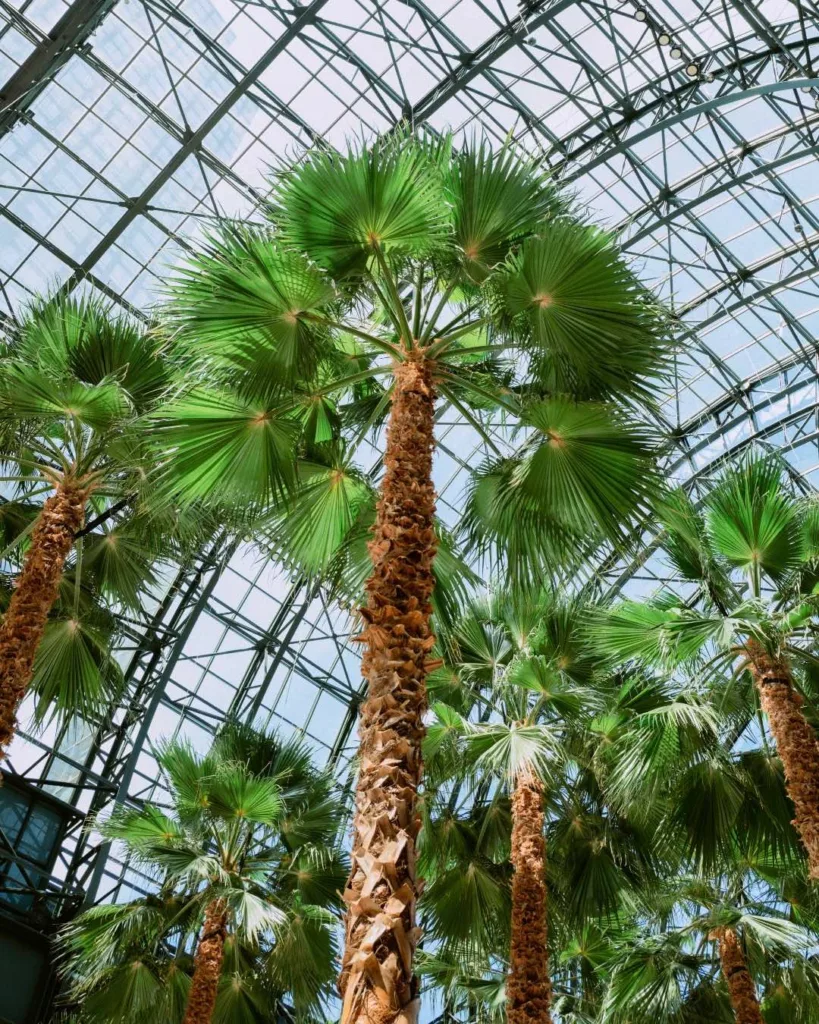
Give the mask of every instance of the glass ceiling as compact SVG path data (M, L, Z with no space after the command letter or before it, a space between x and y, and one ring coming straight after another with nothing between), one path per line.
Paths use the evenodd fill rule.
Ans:
M270 162L296 159L304 147L387 131L401 120L462 133L485 132L499 142L509 136L542 155L597 219L617 231L645 281L658 290L681 321L686 345L662 411L678 443L668 471L681 481L694 479L755 439L786 452L799 486L814 487L818 470L817 338L819 323L819 7L809 0L679 0L675 3L608 0L314 0L304 3L247 0L0 0L0 316L7 316L33 292L55 286L97 289L140 315L148 314L164 271L216 215L253 220ZM83 810L153 793L157 775L150 742L178 731L202 746L227 708L304 733L322 757L344 767L349 758L359 681L357 654L347 644L347 616L248 550L231 554L207 553L178 577L136 653L128 656L129 702L97 727L27 738L15 745L11 765ZM457 523L464 464L476 446L476 435L449 410L442 410L436 471L442 518ZM143 884L114 854L104 862L76 826L54 875L89 886L101 896ZM663 570L650 559L631 578L631 586L653 587Z

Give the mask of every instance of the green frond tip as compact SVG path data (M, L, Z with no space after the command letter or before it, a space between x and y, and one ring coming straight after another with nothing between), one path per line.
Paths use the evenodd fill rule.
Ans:
M179 344L192 355L206 357L218 366L245 368L275 378L312 375L320 357L329 349L328 331L321 323L335 301L334 287L318 268L301 255L283 248L272 232L232 224L209 236L171 276L165 287L165 304L162 311Z
M76 714L91 720L119 696L123 683L121 669L111 653L113 638L113 622L96 623L93 615L54 619L48 622L35 659L31 686L36 698L34 717L39 724L53 716L63 721Z
M131 414L131 407L125 392L112 378L91 385L26 363L8 361L3 364L0 376L0 418L25 419L52 421L56 420L75 421L97 430L108 429Z
M495 318L500 334L511 333L530 354L534 374L542 374L550 385L574 380L588 397L627 396L650 397L648 382L667 370L672 349L663 316L624 261L609 235L594 227L563 218L545 224L537 234L527 238L492 284L495 300Z
M656 440L647 428L628 419L612 404L576 402L568 398L554 398L530 404L523 412L523 423L533 429L520 455L483 466L471 481L463 527L478 548L494 543L503 551L512 576L537 582L548 565L553 570L572 564L584 550L607 539L620 543L627 539L629 529L650 511L650 500L660 487L654 467Z
M450 212L445 199L442 174L429 147L403 132L399 137L382 139L370 147L352 147L339 154L315 148L291 170L279 170L272 175L271 214L282 243L306 255L339 280L360 275L379 250L389 259L427 256L447 238Z
M485 140L479 143L473 140L455 155L449 167L446 184L453 217L454 241L469 276L478 282L484 280L493 268L505 260L513 246L564 209L566 202L558 188L549 178L542 161L507 146L495 152Z
M200 501L218 504L248 506L264 509L295 482L295 448L299 426L274 404L247 398L226 389L196 388L156 409L150 417L155 426L154 443L161 464L157 480L159 492L186 505Z
M326 573L334 559L338 558L354 527L364 516L369 523L374 515L375 493L361 472L347 463L342 452L334 449L329 452L328 465L311 462L299 462L297 485L292 497L277 510L273 519L264 529L276 551L280 551L285 561L299 571L315 576Z
M802 558L803 548L798 504L785 488L781 460L768 456L751 455L721 477L706 499L706 525L713 547L735 567L752 577L761 571L775 580L794 570Z
M161 354L162 340L133 319L115 311L111 303L94 296L65 295L59 292L52 296L36 299L23 312L20 322L12 332L12 349L16 357L30 365L36 364L46 373L67 377L94 386L112 379L120 385L138 412L147 409L170 385L170 371Z

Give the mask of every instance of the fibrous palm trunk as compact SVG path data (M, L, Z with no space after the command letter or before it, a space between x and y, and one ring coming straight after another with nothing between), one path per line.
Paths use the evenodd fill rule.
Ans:
M545 878L545 855L543 791L541 782L529 772L518 773L512 797L512 827L511 858L513 867L510 966L507 982L507 1024L551 1024L550 1008L551 992L547 945L547 894Z
M719 929L717 935L722 972L726 980L731 1003L737 1024L764 1024L753 980L750 974L744 953L735 930L727 927Z
M367 585L368 605L361 612L367 624L360 639L366 644L362 668L368 687L360 718L360 767L356 795L351 873L344 899L348 906L340 988L343 998L341 1024L404 1024L418 1018L418 984L411 967L419 933L416 924L416 842L420 826L416 797L422 769L421 759L429 652L435 641L430 629L433 560L436 550L432 464L435 397L431 369L419 352L395 368L395 380L385 456L385 472L370 551L373 569Z
M36 652L44 633L49 613L58 595L65 561L73 545L76 532L82 527L87 493L81 486L69 481L62 481L58 486L55 494L48 498L40 513L0 631L0 757L4 755L15 733L17 724L16 713L31 680Z
M767 716L785 772L786 788L795 809L794 824L807 851L811 878L819 879L819 749L814 731L805 718L801 708L801 697L794 691L790 668L784 660L772 658L754 640L746 645L755 684L759 693L761 705Z
M183 1024L210 1024L214 1013L223 963L227 921L227 908L222 900L217 899L212 901L207 908L202 932L200 936L195 957L194 969Z

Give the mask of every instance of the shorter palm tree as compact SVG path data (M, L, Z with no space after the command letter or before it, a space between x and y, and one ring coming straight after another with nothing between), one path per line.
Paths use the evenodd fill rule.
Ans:
M819 748L797 689L799 669L813 670L818 599L819 504L795 497L784 484L782 465L770 457L751 456L727 472L706 492L701 513L682 492L672 494L660 511L665 527L664 550L684 585L695 584L694 593L684 599L671 589L646 602L625 602L593 616L588 630L596 647L614 662L659 666L665 669L711 674L720 663L749 671L784 767L788 794L795 808L795 825L807 850L811 875L819 879ZM745 727L755 721L753 706L745 714Z
M597 702L585 687L592 667L578 646L575 631L576 608L561 604L547 594L533 600L529 595L497 595L487 606L475 605L466 613L454 637L461 659L458 669L462 684L473 689L473 698L462 711L473 712L471 717L444 703L434 705L426 752L431 776L449 771L478 785L470 812L483 846L503 822L497 813L508 793L511 829L503 837L512 866L509 930L509 967L506 987L507 1017L511 1024L550 1023L551 983L548 950L548 903L546 883L546 794L549 789L565 790L568 742L581 716L590 719ZM441 879L435 879L425 902L436 924L432 931L455 933L459 920L464 942L485 932L484 949L491 948L491 929L478 921L491 916L490 894L497 905L496 887L483 885L480 900L449 899L449 892L439 893ZM441 851L452 845L452 835L439 821L431 825L425 846ZM463 870L463 849L454 857L450 875ZM477 876L470 866L469 877L474 882ZM551 794L551 805L557 802L556 792Z
M158 758L171 790L172 814L155 805L121 811L99 827L104 836L122 842L132 859L158 876L161 895L118 907L94 907L70 925L64 937L71 994L91 1020L103 1019L99 1008L122 1003L122 977L129 977L132 989L142 975L140 993L133 994L135 1023L153 988L170 1015L164 1019L192 1024L211 1024L218 1004L233 1001L260 1006L272 992L279 1000L288 994L298 1014L320 1007L333 974L335 946L332 935L345 876L344 860L334 851L342 807L327 777L314 769L304 745L230 724L203 758L181 742L165 745ZM186 942L198 932L192 964L185 956Z
M765 1024L759 988L772 992L791 985L794 971L808 975L815 990L819 974L808 956L816 936L791 920L789 910L757 874L727 864L728 872L718 879L680 878L662 892L654 892L653 912L644 921L643 934L624 941L612 960L610 985L601 1011L601 1024L684 1021L705 1019L730 1024ZM807 1000L816 1008L815 997Z
M145 422L141 417L158 399L171 380L157 340L126 317L116 318L97 300L57 296L31 305L13 328L0 358L0 432L3 442L3 481L17 485L27 511L34 512L11 543L25 550L0 630L0 757L5 752L16 730L16 712L30 682L35 660L72 551L77 551L73 569L79 579L83 558L83 528L89 508L96 514L123 506L139 492L150 460L145 441ZM100 571L115 538L107 531L90 544L92 560ZM70 619L64 629L82 632Z

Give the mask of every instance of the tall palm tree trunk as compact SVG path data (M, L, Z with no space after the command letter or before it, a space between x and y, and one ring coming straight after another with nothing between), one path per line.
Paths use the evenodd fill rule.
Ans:
M73 481L63 481L58 486L55 494L47 499L40 513L0 631L0 757L4 756L17 728L16 713L32 677L34 659L45 629L49 613L58 595L65 561L73 545L75 536L83 523L87 492Z
M749 641L747 648L752 673L760 698L761 705L768 718L779 756L784 767L787 792L794 806L796 815L794 824L808 853L810 876L819 880L819 748L814 731L805 718L801 708L802 700L793 688L790 668L783 659L773 659L756 641Z
M733 928L726 927L718 930L716 934L722 971L727 983L731 1003L737 1024L764 1024L753 980L750 974L745 956L736 932Z
M543 786L530 772L518 773L512 797L512 821L511 858L514 871L512 885L510 968L507 983L507 1024L551 1024L550 1006L551 992L547 945L547 893L545 879L545 864L546 850L544 834Z
M433 560L436 550L432 464L435 395L430 367L417 352L395 369L395 381L385 455L385 471L370 550L373 568L367 587L368 605L361 611L367 625L359 639L366 643L362 669L368 687L360 718L360 767L356 795L351 871L345 898L348 906L340 988L343 998L341 1024L406 1024L418 1018L418 984L411 967L419 933L416 924L416 842L421 822L416 805L422 766L421 759L429 652L435 641L430 629Z
M210 1024L214 1012L223 963L227 921L227 908L222 900L217 899L212 901L207 908L202 932L200 936L195 957L194 970L183 1024Z

